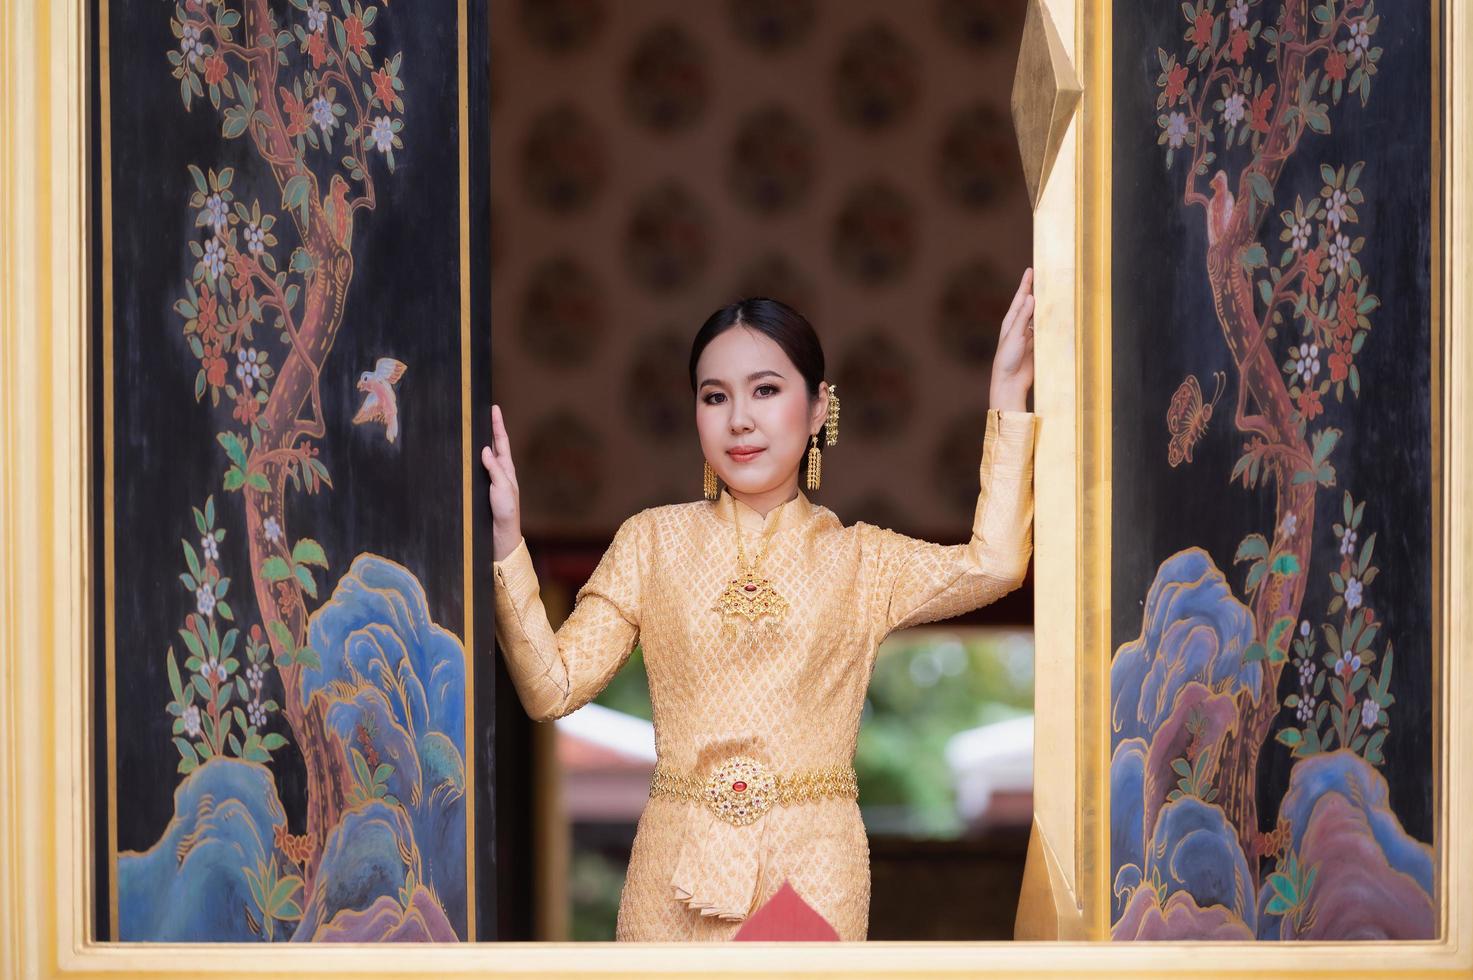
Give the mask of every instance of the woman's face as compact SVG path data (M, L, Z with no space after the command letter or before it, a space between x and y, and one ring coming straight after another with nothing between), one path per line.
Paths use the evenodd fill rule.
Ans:
M697 362L696 421L703 454L722 481L734 491L750 495L764 494L796 481L798 467L813 432L818 429L827 407L822 386L820 399L811 404L802 375L778 344L758 331L741 326L724 331L707 345ZM738 447L755 447L755 454L732 454Z

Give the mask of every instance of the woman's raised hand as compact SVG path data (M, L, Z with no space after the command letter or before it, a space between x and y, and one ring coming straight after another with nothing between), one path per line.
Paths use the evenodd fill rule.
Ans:
M499 406L492 405L492 425L493 445L482 447L481 460L489 475L491 482L489 497L493 518L493 560L502 561L519 545L522 536L520 524L519 490L508 438Z
M993 363L990 398L990 407L1005 410L1026 411L1026 398L1034 378L1034 297L1032 293L1033 271L1031 267L1024 271L1010 308L1003 322Z

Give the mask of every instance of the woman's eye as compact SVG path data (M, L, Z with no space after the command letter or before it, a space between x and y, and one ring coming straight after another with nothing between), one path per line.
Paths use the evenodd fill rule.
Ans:
M713 392L708 394L702 399L705 404L712 405L721 403L717 400L725 400L725 394L718 392ZM769 384L759 385L755 391L760 394L766 391L776 394L780 391L776 386Z

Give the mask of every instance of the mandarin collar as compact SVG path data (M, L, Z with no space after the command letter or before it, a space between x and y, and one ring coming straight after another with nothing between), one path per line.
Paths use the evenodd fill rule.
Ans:
M718 499L710 502L714 515L727 524L732 522L733 501L742 528L765 533L769 530L776 531L804 524L812 514L813 506L801 489L795 497L775 507L764 516L743 502L732 497L726 488L722 486Z

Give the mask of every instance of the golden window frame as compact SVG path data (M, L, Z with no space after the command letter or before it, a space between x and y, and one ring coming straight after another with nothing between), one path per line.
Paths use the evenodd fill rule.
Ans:
M1108 901L1104 707L1108 684L1109 366L1110 1L1043 0L1085 90L1037 203L1038 358L1051 366L1039 382L1035 577L1051 613L1038 621L1035 823L1018 933L1057 941L1000 943L728 944L505 943L433 946L299 946L279 950L223 944L96 943L90 939L92 819L90 661L93 637L88 377L89 248L86 233L86 0L9 0L0 9L0 216L5 236L0 281L0 504L0 869L0 970L6 976L319 976L684 975L772 970L815 976L916 976L978 972L1039 975L1289 972L1394 976L1467 974L1473 967L1473 855L1460 831L1473 817L1473 778L1450 761L1473 757L1473 726L1465 709L1473 698L1473 610L1453 598L1473 594L1473 281L1473 76L1473 5L1434 1L1434 81L1446 116L1433 129L1434 188L1433 313L1444 324L1438 416L1443 420L1434 475L1440 560L1435 570L1442 658L1434 766L1441 780L1436 819L1442 897L1439 941L1391 943L1105 943Z

